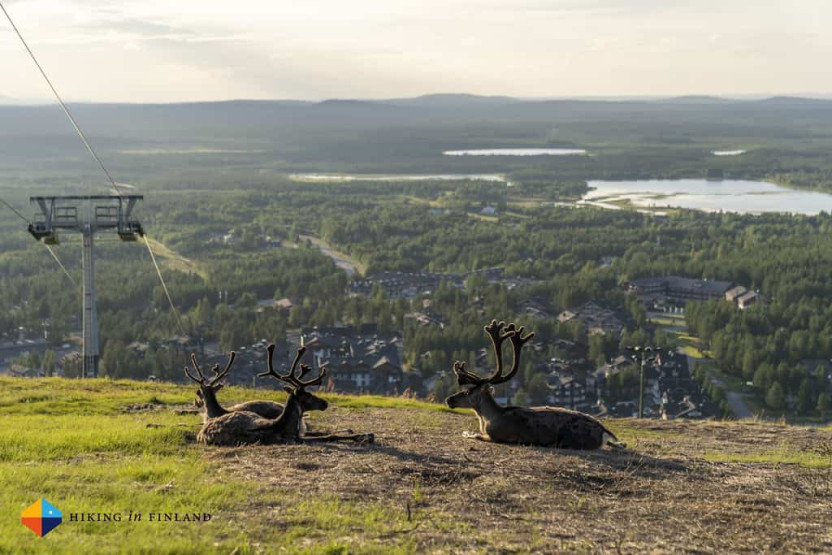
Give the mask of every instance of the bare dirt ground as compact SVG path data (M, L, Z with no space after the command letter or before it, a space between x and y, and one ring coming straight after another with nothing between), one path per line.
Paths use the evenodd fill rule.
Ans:
M413 410L335 408L311 419L315 429L351 428L358 432L375 431L378 441L370 446L347 443L215 449L205 451L231 477L259 483L264 493L276 489L290 495L286 499L336 499L346 507L380 507L394 516L389 526L354 526L334 538L358 549L384 550L385 546L446 553L503 552L695 552L699 553L788 552L832 553L832 434L821 430L754 423L665 422L625 420L607 422L629 446L628 450L584 452L492 444L460 438L461 431L475 429L476 419L472 416ZM275 526L291 527L292 501L270 503L252 502L251 513L268 514ZM765 457L782 452L812 455L813 467L773 462Z

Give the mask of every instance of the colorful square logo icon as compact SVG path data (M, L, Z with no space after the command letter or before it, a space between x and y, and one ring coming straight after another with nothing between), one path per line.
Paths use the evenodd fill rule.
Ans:
M45 499L42 498L28 507L21 513L21 522L41 538L62 523L62 514L60 510Z

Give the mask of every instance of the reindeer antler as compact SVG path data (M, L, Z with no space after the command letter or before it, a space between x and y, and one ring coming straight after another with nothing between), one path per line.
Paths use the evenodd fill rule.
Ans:
M514 334L514 324L506 325L504 321L498 322L492 319L492 322L484 328L491 340L495 355L496 361L496 370L492 376L486 380L490 382L502 375L503 370L502 351L502 343ZM505 333L502 332L505 328Z
M236 358L236 351L231 351L228 362L222 372L219 372L219 364L216 364L213 368L214 377L211 380L208 385L213 386L220 382L222 380L228 375L233 364Z
M184 371L187 377L193 381L200 385L205 385L205 378L196 360L196 354L192 352L190 358L192 366L196 372L199 377L198 378L191 374L187 366L184 367Z
M527 335L523 337L524 327L515 330L515 324L510 324L507 328L507 333L511 333L510 337L513 351L513 355L512 366L508 374L502 377L501 372L496 373L489 381L492 385L503 383L510 380L518 372L520 365L520 352L525 344L534 337L535 333L531 332Z
M275 371L273 365L273 354L276 347L275 344L270 344L267 348L267 372L258 373L258 377L272 376L279 380L284 380L288 378L288 376L283 376ZM301 347L298 351L292 366L292 370L289 375L292 375L296 366L299 362L305 348Z
M194 376L189 370L187 366L184 367L184 371L187 377L198 384L202 387L211 387L215 386L228 375L236 357L236 351L231 351L228 362L222 372L219 371L219 363L212 368L214 375L208 382L197 361L196 353L192 352L190 356L191 364L198 377Z
M319 376L310 380L304 381L302 379L306 374L312 371L312 367L300 364L301 357L306 353L306 347L302 346L298 348L290 370L287 375L283 375L275 371L273 365L273 355L275 348L275 344L270 344L267 349L268 353L267 360L268 371L258 374L259 377L271 376L292 386L298 390L308 386L312 386L321 384L326 376L326 369L322 370ZM297 370L300 365L300 374L296 375Z
M491 376L484 378L466 370L464 362L454 362L453 371L457 377L459 385L479 385L487 383L494 385L506 382L514 376L519 369L520 352L524 344L534 337L533 332L523 337L524 327L517 329L514 323L507 324L493 320L484 329L491 340L496 359L496 370ZM508 374L503 375L502 349L502 343L510 337L513 349L513 357L512 366Z
M484 379L466 370L464 361L456 361L453 366L453 371L457 378L459 385L476 385L485 381Z

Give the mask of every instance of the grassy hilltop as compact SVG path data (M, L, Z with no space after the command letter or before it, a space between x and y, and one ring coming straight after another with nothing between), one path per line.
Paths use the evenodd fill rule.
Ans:
M410 400L369 397L329 396L331 410L311 416L311 425L321 429L349 428L377 433L376 445L337 444L231 448L202 447L193 443L200 417L185 410L193 397L193 387L123 381L14 380L0 380L0 552L42 552L253 553L264 552L520 552L753 551L832 552L832 428L812 429L757 423L611 420L607 423L632 449L584 453L464 441L459 434L477 424L472 415ZM42 496L64 511L64 524L40 539L20 524L20 512ZM144 512L142 522L68 522L71 513L130 513ZM147 522L149 512L212 513L211 522ZM266 395L232 387L222 393L223 402Z

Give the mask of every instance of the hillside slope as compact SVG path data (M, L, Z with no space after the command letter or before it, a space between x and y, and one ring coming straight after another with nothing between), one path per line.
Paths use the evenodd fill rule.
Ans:
M338 444L227 448L200 447L192 442L200 419L186 407L194 392L186 387L128 382L0 379L0 551L37 552L131 551L224 553L291 552L526 552L579 551L830 552L832 546L832 431L747 422L725 423L612 420L607 423L631 447L627 450L585 453L483 443L461 438L460 433L477 425L472 414L447 412L442 406L397 399L332 396L333 408L310 419L315 429L349 428L377 433L375 445ZM20 512L43 495L64 512L64 523L42 539L19 524ZM150 512L211 513L210 522L147 522ZM121 522L71 522L67 516L71 513L122 513ZM229 388L222 401L262 397L267 392ZM128 512L145 514L141 522L127 522Z

